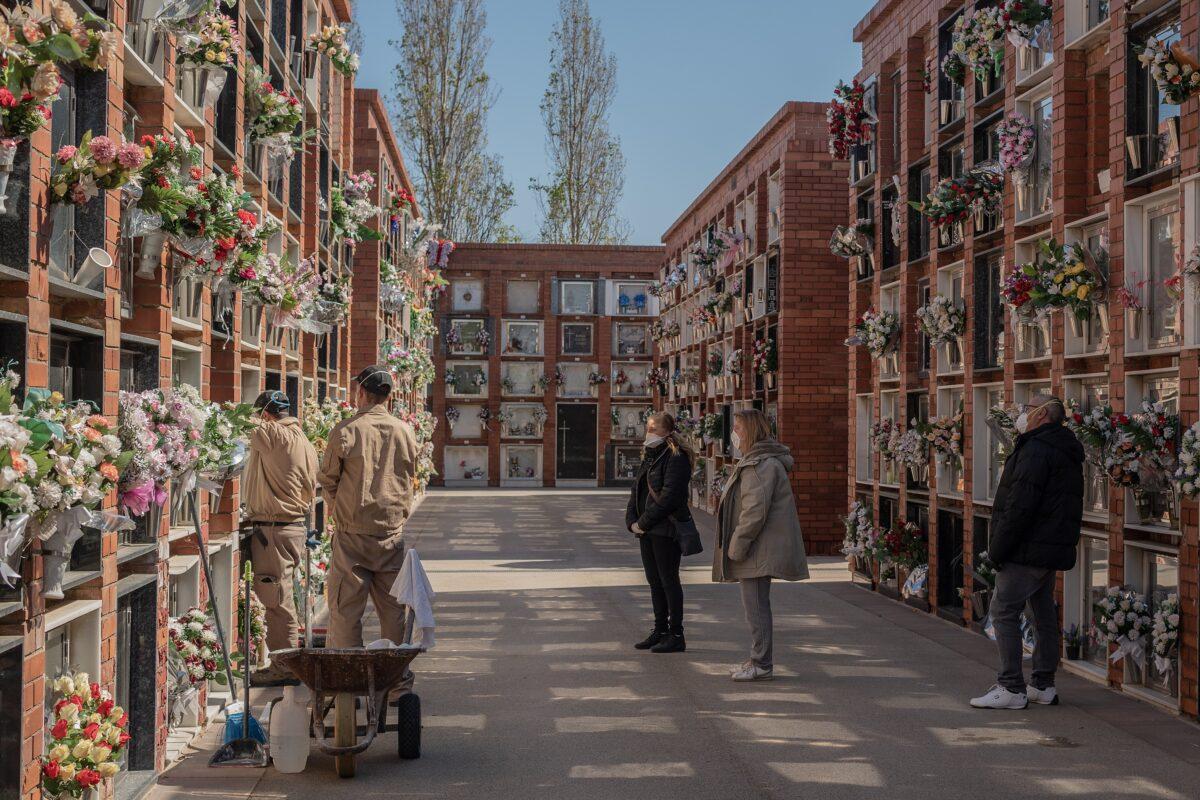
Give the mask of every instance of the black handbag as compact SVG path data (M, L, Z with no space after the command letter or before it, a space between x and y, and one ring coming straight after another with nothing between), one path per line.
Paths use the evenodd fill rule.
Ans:
M699 531L689 509L687 515L685 519L678 519L673 515L668 516L672 529L672 537L680 549L682 557L703 553L703 547ZM647 489L652 500L658 505L658 495L653 489L647 476Z

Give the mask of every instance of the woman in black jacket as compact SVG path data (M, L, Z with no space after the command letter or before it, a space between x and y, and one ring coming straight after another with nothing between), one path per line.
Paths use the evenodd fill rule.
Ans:
M683 630L683 594L679 573L681 552L674 535L671 516L686 518L693 456L689 448L675 436L675 419L667 413L656 413L647 421L643 455L627 507L626 526L639 540L642 561L650 588L655 619L654 629L648 637L634 646L638 649L648 649L655 653L681 652L686 649Z

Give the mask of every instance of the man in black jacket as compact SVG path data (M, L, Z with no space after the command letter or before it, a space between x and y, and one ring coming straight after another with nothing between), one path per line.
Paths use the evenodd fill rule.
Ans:
M994 501L988 555L998 570L991 612L1001 663L996 686L970 703L977 708L1022 709L1030 701L1053 705L1058 703L1054 679L1061 649L1061 634L1054 594L1057 571L1071 569L1075 564L1082 519L1084 450L1075 435L1063 425L1065 410L1060 399L1040 394L1026 406L1015 424L1019 435L1004 468ZM1026 685L1023 674L1020 616L1027 603L1032 610L1036 635L1030 685Z

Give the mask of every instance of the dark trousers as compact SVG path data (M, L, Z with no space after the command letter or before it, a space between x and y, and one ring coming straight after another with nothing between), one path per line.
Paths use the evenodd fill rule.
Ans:
M1010 691L1025 694L1022 658L1023 654L1020 615L1028 605L1032 613L1036 642L1032 658L1031 684L1039 690L1053 687L1061 649L1061 635L1054 595L1056 570L1006 563L997 574L994 595L990 608L1000 657L1000 669L997 676L997 683Z
M683 593L679 573L681 557L680 549L673 538L644 533L639 539L642 562L650 588L655 619L655 630L661 633L668 632L675 635L683 635Z

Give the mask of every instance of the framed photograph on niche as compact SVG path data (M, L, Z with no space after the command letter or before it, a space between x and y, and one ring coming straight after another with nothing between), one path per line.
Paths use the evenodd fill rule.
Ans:
M589 323L562 323L562 355L591 355L593 351L593 325Z

